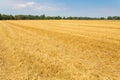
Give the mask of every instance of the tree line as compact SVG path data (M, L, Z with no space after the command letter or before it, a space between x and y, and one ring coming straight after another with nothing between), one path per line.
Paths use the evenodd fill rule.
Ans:
M99 17L74 17L70 16L68 17L54 16L47 16L43 14L39 16L37 15L12 15L0 14L0 20L120 20L120 16L115 16L101 17L97 18Z

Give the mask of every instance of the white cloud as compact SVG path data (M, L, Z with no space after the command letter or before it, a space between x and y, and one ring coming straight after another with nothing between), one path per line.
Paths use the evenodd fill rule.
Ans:
M36 10L45 11L59 11L61 9L56 7L50 6L39 6L35 8Z
M33 5L37 4L34 2L26 2L28 3L19 4L15 5L15 8L19 8L17 9L24 8L33 7Z
M30 2L26 2L22 3L16 4L13 6L13 9L19 10L20 9L29 9L37 11L60 11L61 9L64 10L63 8L60 8L52 4L44 3Z
M35 0L4 0L4 2L3 0L1 4L0 2L0 12L3 14L36 14L34 15L38 14L36 15L41 14L48 14L52 15L53 14L58 15L56 14L62 12L60 11L65 11L65 6L64 5L59 3L53 2L50 1L50 2L47 0L46 1L40 0L39 1Z

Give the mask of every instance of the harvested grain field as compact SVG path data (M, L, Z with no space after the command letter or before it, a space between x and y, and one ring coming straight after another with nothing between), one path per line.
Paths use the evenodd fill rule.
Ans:
M83 20L79 21L79 20L47 20L28 20L24 21L20 20L22 21L0 21L0 80L120 80L120 21L107 21Z

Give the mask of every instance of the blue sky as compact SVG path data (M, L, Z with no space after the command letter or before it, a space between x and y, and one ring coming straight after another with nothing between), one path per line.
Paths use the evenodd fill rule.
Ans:
M61 16L87 16L92 17L109 16L120 16L120 0L1 0L0 7L0 13L5 14L15 14L13 15L20 14L26 14L39 15L44 14L52 16L60 15Z

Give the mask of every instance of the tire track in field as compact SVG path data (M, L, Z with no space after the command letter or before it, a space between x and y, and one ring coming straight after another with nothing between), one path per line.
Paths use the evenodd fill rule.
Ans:
M45 30L37 29L31 27L31 28L26 26L20 25L18 26L21 27L27 30L29 30L33 32L36 32L36 30L38 34L43 36L44 35L48 36L52 38L56 38L54 39L61 41L61 39L65 40L67 37L67 40L66 40L69 45L71 43L76 47L76 45L78 45L81 40L81 38L69 35L60 33L53 32ZM101 58L104 59L105 57L109 57L110 58L106 59L107 62L112 61L110 60L115 61L117 60L120 61L118 60L120 56L119 54L116 54L116 53L120 53L119 52L117 48L119 47L116 48L116 52L114 48L113 49L108 48L110 47L106 45L106 47L107 49L102 52L102 50L99 50L102 48L103 47L97 47L96 46L92 45L92 48L91 45L90 46L93 50L93 47L94 49L94 50L98 51L100 52L95 53L97 52L90 51L92 52L88 54L90 55L86 54L87 55L90 57L95 56L97 57L97 59L101 60ZM87 45L83 45L85 46L81 45L80 45L78 49L80 52L81 50L80 48L81 46L85 47L81 49L83 49L83 53L85 49L87 52L86 48L88 48ZM68 40L70 40L73 39L73 41L77 41L78 39L78 43L73 44L73 42L71 42L68 43ZM101 45L104 46L105 49L105 43L104 44L104 45L101 44L101 43L98 45ZM84 43L86 39L85 40L83 39L84 42L82 43ZM96 44L98 44L97 40L96 42ZM85 43L88 44L89 40L88 42ZM94 48L95 47L96 47L96 48L96 49ZM100 49L97 49L98 48L100 48ZM109 49L110 51L107 50ZM79 54L81 53L76 53ZM94 42L93 45L94 44L95 44ZM115 54L113 53L115 52ZM17 24L16 25L17 27ZM85 56L85 53L84 54ZM113 60L114 59L116 60ZM117 66L117 63L116 64Z
M106 53L103 55L108 55L112 57L112 56L116 57L120 54L115 54L120 52L120 50L118 49L120 46L119 44L115 44L106 42L102 41L104 42L100 41L100 42L97 40L95 40L91 39L91 40L87 38L87 39L83 37L73 36L72 36L68 34L60 33L47 30L39 29L35 28L22 25L18 25L13 23L13 25L15 25L23 28L27 30L29 30L33 32L37 32L39 35L48 36L51 38L57 39L56 40L61 42L61 41L68 45L74 46L75 47L77 46L80 51L86 51L86 47L89 51L90 49L93 53L95 52L104 54L102 53ZM114 47L110 45L115 45Z
M0 80L3 80L5 76L4 71L4 65L5 67L4 62L4 57L3 53L4 55L3 51L6 50L3 46L3 42L4 36L3 35L1 21L0 23L0 73L2 73L4 74L0 74Z
M37 32L38 34L42 35L46 36L44 35L51 37L51 38L55 38L56 40L61 41L61 40L66 43L68 44L72 44L74 47L79 46L78 49L79 49L79 51L82 46L82 51L86 50L86 47L89 51L89 49L95 51L102 51L99 53L108 53L107 56L109 53L109 56L115 56L113 57L117 56L116 57L119 55L115 53L119 53L120 51L118 48L120 47L120 45L118 44L107 43L106 41L106 43L101 41L100 43L98 40L96 40L90 39L92 40L88 39L87 39L83 37L73 36L68 34L55 32L47 30L39 29L35 28L22 25L18 25L19 27L21 27L27 30L29 30L33 32ZM12 25L16 25L17 27L17 24L12 23L14 24ZM115 45L115 49L113 46L110 45ZM79 44L80 42L80 46ZM103 47L103 51L102 49ZM92 44L89 44L90 43ZM97 44L99 45L96 45Z
M2 71L3 76L1 76L1 79L6 80L11 78L12 76L13 78L17 77L16 79L20 79L21 78L16 76L18 75L15 74L22 75L24 77L28 78L29 74L28 71L29 73L29 65L25 64L29 61L26 60L26 58L30 58L30 54L25 54L29 52L27 52L23 49L24 47L25 46L21 44L22 42L20 41L22 41L21 37L24 37L16 32L17 29L15 29L11 26L3 22L2 23L2 32L4 39L2 40L3 42L3 47L2 45L3 50L5 47L5 50L0 52L4 53L2 55L2 60L4 60L4 65L2 65L3 69ZM27 70L25 76L23 72L22 73L20 72L24 70L23 69ZM16 71L17 68L20 68L21 70ZM10 75L8 76L6 78L6 75ZM32 56L33 58L35 57L33 56ZM22 67L22 68L19 67L23 66ZM24 51L26 52L23 52Z
M18 34L23 33L24 33L22 36L22 38L29 37L29 39L27 39L27 42L25 39L20 41L24 41L26 45L28 41L30 44L30 42L33 43L30 41L34 41L35 39L35 44L37 44L36 42L40 42L38 44L43 44L43 45L39 45L38 47L39 49L39 46L44 46L45 43L46 46L46 44L51 46L52 47L56 48L56 51L54 52L58 51L56 52L61 52L63 50L63 53L67 53L68 56L70 52L69 53L69 48L72 48L74 50L71 46L72 45L66 44L65 44L62 42L58 40L54 39L55 38L48 35L48 31L43 32L45 31L43 30L38 30L39 32L29 30L29 28L16 25L15 25L8 23L7 24L11 25L11 26L14 31L17 30L19 31L16 31L20 33ZM75 47L75 52L76 50L80 53L82 53L84 52L78 51ZM59 49L59 48L63 47L63 49ZM48 47L48 51L49 49L51 47ZM34 46L36 45L32 45L30 46ZM19 35L18 37L20 37ZM75 55L74 53L73 55ZM31 40L32 39L34 40ZM34 47L33 48L34 50Z
M3 47L9 47L7 46L12 45L12 41L11 40L13 36L14 38L14 33L12 32L10 27L5 24L4 22L0 22L1 26L2 41Z
M66 59L64 58L65 57L68 57L68 60L72 58L74 58L72 54L72 52L68 51L69 49L68 50L69 46L67 46L68 52L67 51L67 56L66 54L64 54L64 57L63 58L63 54L61 53L64 53L66 53L66 50L65 52L64 51L66 48L64 45L60 43L55 41L48 37L47 39L46 37L48 36L44 36L44 38L42 34L42 36L40 35L39 34L40 38L35 38L35 39L31 40L31 38L33 38L31 35L25 33L26 34L20 37L24 38L22 37L28 37L30 38L26 40L26 38L25 38L22 40L21 41L23 41L25 42L26 46L26 47L23 48L27 48L28 46L30 49L24 49L25 53L24 51L25 54L19 56L19 57L23 57L26 53L25 59L28 58L28 57L31 58L27 60L33 61L35 62L32 62L35 64L40 61L35 61L33 60L36 60L38 57L39 55L40 58L43 57L43 61L45 57L46 60L45 61L46 62L50 63L48 64L50 65L46 65L45 69L47 70L47 67L51 66L53 63L51 62L55 62L53 60L49 60L49 59L48 57L48 61L46 61L47 59L46 56L51 55L52 58L54 59L56 57L52 57L52 56L56 55L57 58L57 55L59 55L58 60L60 59L61 62L61 59ZM45 40L41 43L40 41L40 45L41 44L43 43L44 44L40 46L39 44L37 44L38 48L41 47L43 47L45 44L46 48L41 49L46 51L41 51L42 54L41 54L38 52L37 57L34 57L36 53L36 50L33 50L37 48L36 45L32 44L34 45L27 45L28 44L32 41L34 41L36 39L36 41L34 42L38 42L38 39L40 39L45 38L42 40ZM61 46L61 47L65 48L65 49L64 49L60 49L59 51L59 47L58 50L56 46L54 48L54 44L55 46L56 44ZM12 24L11 27L12 31L14 31L18 29L20 28L14 28L16 27L13 28ZM33 66L29 64L32 64L27 61L25 60L24 61L28 62L26 63L30 65L27 67L31 67ZM25 32L23 30L25 29L19 29L21 30L17 32L20 34L20 32ZM18 44L22 44L18 41L20 41L19 39L16 41ZM53 68L55 66L57 66L57 64L54 64ZM59 69L59 66L64 66L62 64L58 66ZM22 47L22 45L17 45L20 47ZM31 50L30 50L31 49L32 49L33 52L28 52L31 51ZM27 56L30 54L31 54L33 55L29 55L32 57ZM53 51L51 48L49 47L53 47ZM73 63L68 63L70 64L66 63L69 65ZM58 72L63 72L61 70ZM64 72L67 74L68 74L68 72ZM62 70L67 71L65 69ZM43 72L41 72L45 74L44 75L46 74ZM36 37L38 35L37 33ZM52 69L52 66L51 68L49 69ZM51 42L53 43L48 43ZM62 52L58 52L60 51L61 51ZM67 62L62 62L65 63ZM44 65L47 63L43 64ZM32 73L31 71L30 74ZM10 26L9 24L8 26ZM64 50L63 51L63 52L62 51L62 50ZM37 65L39 65L38 63ZM39 71L38 73L40 73ZM54 73L53 71L52 73ZM13 39L14 41L14 38ZM57 50L54 50L55 49Z
M17 30L15 29L17 28L13 29L13 27L10 27L14 30L12 31ZM25 35L21 37L29 36L30 35ZM67 56L71 59L71 57L74 58L71 56ZM45 42L43 42L45 45L46 40ZM51 44L54 45L53 43L56 43L54 42ZM64 53L64 57L66 57L65 55ZM49 53L48 50L47 53ZM34 64L36 62L35 60ZM29 40L31 41L30 38ZM46 35L45 37L47 37ZM64 59L66 58L62 58ZM29 63L28 61L27 63ZM18 31L18 33L19 33L19 32ZM51 39L51 38L50 37L50 39ZM50 42L51 42L51 41L50 40ZM49 45L49 44L48 43L48 45ZM22 47L22 46L21 45L21 47ZM29 47L30 47L30 46L29 45ZM34 47L35 47L35 46L34 45ZM67 47L68 49L68 46ZM68 52L69 52L69 51L68 50ZM53 53L52 54L53 56ZM33 55L32 54L32 56L33 56ZM42 55L41 54L41 56L42 56ZM21 57L22 57L22 56L21 55ZM27 56L26 55L26 57L27 57ZM33 59L34 61L34 58ZM50 61L51 61L51 60L50 59ZM47 68L47 65L46 66ZM49 66L48 65L48 67L49 67ZM64 69L64 71L65 71L65 70ZM63 72L63 74L64 74L64 73Z
M22 36L18 35L18 32L16 35L16 30L18 29L12 29L14 28L10 26L3 22L1 22L2 26L1 24L1 29L3 36L2 35L3 39L1 40L3 43L4 44L0 47L3 48L2 50L1 52L2 52L1 56L2 62L4 62L2 66L1 65L2 69L2 75L0 77L1 80L16 79L20 79L20 77L25 77L23 76L27 77L23 79L28 79L28 75L29 77L28 72L29 72L27 67L26 69L24 68L29 66L25 65L27 64L21 65L26 62L25 58L29 58L29 54L28 53L25 57L25 53L24 55L20 50L20 52L16 52L16 50L18 49L13 50L15 49L11 49L14 47L15 48L19 48L16 46L19 46L14 44L16 43L20 44L19 41L16 41ZM26 73L25 75L20 69L20 73L18 72L19 70L16 71L16 69L20 68L18 67L21 67L26 70L24 70L22 71L28 70L24 73ZM20 75L22 76L17 77L17 74ZM3 50L4 48L5 48L7 49ZM18 37L17 39L15 38ZM15 52L13 52L14 50ZM19 61L20 59L20 63ZM22 67L23 66L25 67ZM16 77L18 78L15 78Z
M65 25L61 26L62 25L59 26L47 24L50 26L54 26L52 27L43 27L41 28L40 26L41 29L50 30L63 33L66 33L77 36L81 36L94 39L97 40L101 40L101 38L105 38L103 39L107 42L112 42L116 43L120 42L120 39L117 37L120 37L120 34L119 36L120 33L115 33L117 32L117 30L113 30L115 31L111 33L111 29L110 29L107 31L106 32L103 28L100 30L96 30L96 31L94 30L99 28L95 27L97 28L93 28L93 30L89 28L83 27L72 27L74 26L73 24L71 28L70 26L72 25L67 25L67 28ZM116 35L116 37L110 37L113 36ZM38 29L40 28L38 27L37 27ZM108 29L107 27L106 31Z
M45 30L50 30L59 32L63 33L61 32L66 33L64 32L69 33L72 35L78 36L76 35L81 36L85 36L83 37L87 36L85 37L90 38L97 40L100 40L104 38L105 41L108 42L112 42L113 44L113 42L118 44L119 42L120 44L120 38L118 38L120 34L118 30L120 29L115 30L111 29L107 28L105 29L103 28L99 29L100 26L96 25L96 28L94 27L92 29L92 27L91 28L86 26L87 27L81 26L79 26L83 23L80 24L79 22L77 23L72 23L68 22L70 23L63 23L65 22L61 23L63 22L57 24L57 25L54 23L46 25L50 27L47 27L43 25L43 28L42 25L40 28L47 29ZM39 29L39 26L41 23L37 22L36 21L36 26L38 26L37 29L38 27ZM93 26L95 26L95 24L89 24L90 26L94 25ZM113 25L112 25L111 27L117 27ZM33 24L35 22L34 20ZM28 24L27 22L26 26ZM108 26L107 24L106 26ZM114 36L115 34L115 38ZM103 26L103 23L102 24Z
M109 53L114 53L112 52L118 53L118 51L119 53L118 48L120 45L118 44L111 43L102 41L103 40L90 39L89 37L79 36L70 35L70 34L56 32L42 29L39 28L38 30L38 28L30 27L23 25L19 25L15 23L10 23L10 24L21 27L27 30L31 30L30 31L39 33L41 35L48 36L52 38L54 38L60 41L62 40L64 42L70 44L72 43L74 46L79 46L79 50L81 46L83 50L85 48L87 47L87 49L94 49L100 51L97 49L102 49L100 50L101 52L103 47L103 52L110 51L112 51ZM110 45L117 45L115 47L117 48L110 47ZM80 42L80 46L79 44Z
M89 28L90 29L87 29L83 27L79 28L79 30L74 29L77 27L75 25L76 24L78 23L73 23L75 24L73 25L72 26L74 26L75 26L72 30L71 27L68 27L64 26L63 30L62 28L61 30L61 24L59 23L57 27L55 24L49 24L49 21L47 26L50 25L48 26L52 26L54 27L46 27L46 25L44 23L46 22L43 22L44 25L40 26L38 25L42 25L36 21L32 22L31 22L35 27L36 28L45 30L50 31L61 33L69 34L75 36L79 36L86 37L88 39L93 39L99 41L103 41L100 39L104 39L104 42L111 43L119 44L120 43L120 39L117 37L120 37L118 31L117 30L111 31L111 29L110 29L106 31L103 29L95 31ZM24 22L25 23L21 22L21 24L19 23L14 22L14 23L22 25L28 25L30 27L34 27L30 25L28 24L30 23ZM68 25L71 26L72 25L69 25L69 24L66 26L68 26ZM94 29L98 28L96 27L97 28L92 28ZM67 23L63 23L66 24L68 24ZM113 36L116 35L115 37ZM42 27L43 26L45 27Z
M14 51L13 53L13 47L15 47L10 45L12 45L11 38L10 34L9 33L10 28L6 25L5 26L4 22L0 22L1 28L0 26L1 30L1 34L2 36L0 38L2 38L0 42L1 44L0 48L0 52L2 63L1 67L2 69L1 70L2 76L0 76L1 80L6 80L8 79L4 76L9 75L9 72L7 72L8 70L10 68L9 63L8 63L10 59L7 57L14 58L11 56L15 56L13 55ZM9 66L9 68L7 67ZM11 46L11 47L10 48L10 46ZM9 55L9 56L8 57L8 55Z

